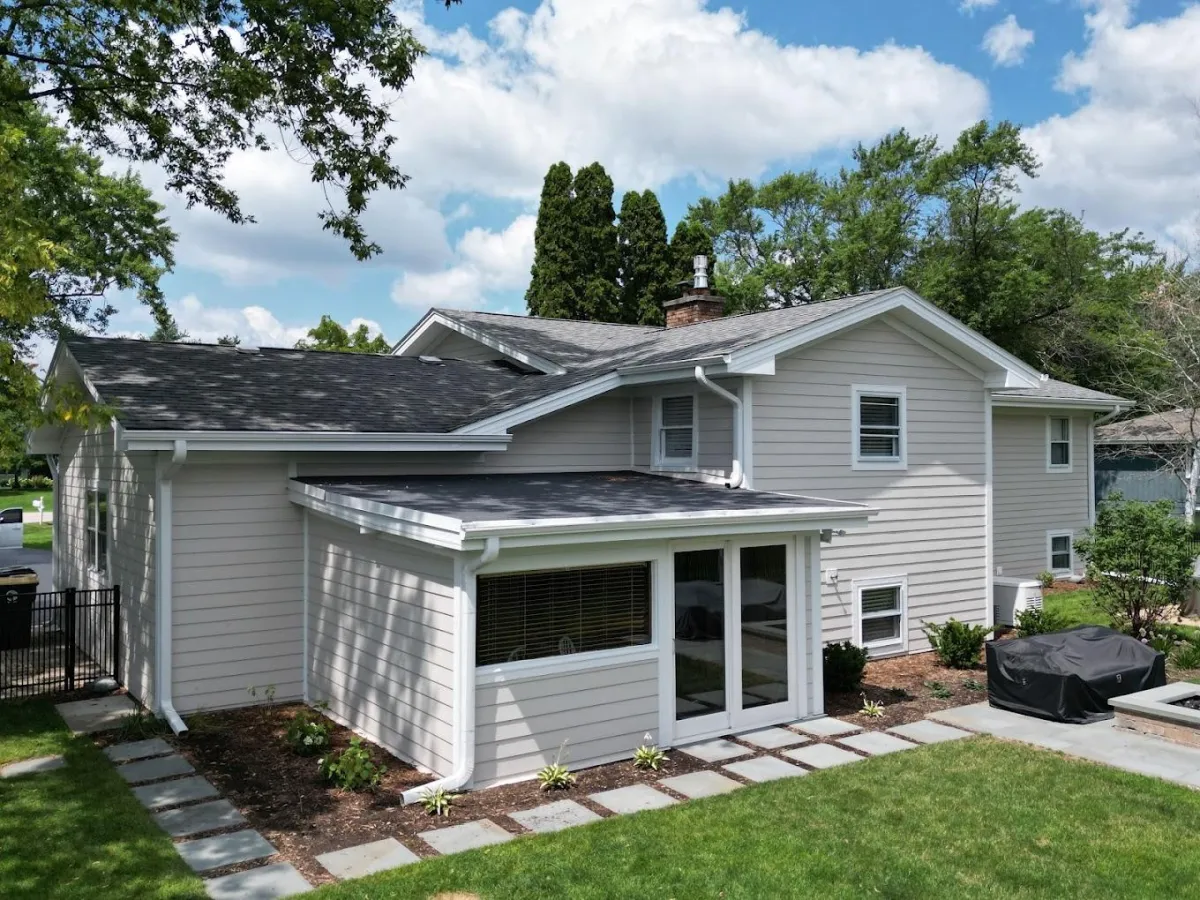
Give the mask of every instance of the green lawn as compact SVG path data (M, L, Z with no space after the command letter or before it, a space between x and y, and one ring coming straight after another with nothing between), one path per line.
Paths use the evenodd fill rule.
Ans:
M52 549L53 525L49 523L41 524L26 522L23 527L23 546L28 549L39 549L48 550Z
M154 825L126 785L90 739L72 737L49 703L0 704L0 762L54 753L64 754L69 765L56 771L0 781L0 896L7 900L198 900L205 897L203 886L175 852L169 839Z
M54 489L26 490L15 491L10 488L0 489L0 509L5 509L20 506L28 512L34 512L35 508L32 504L33 500L41 497L45 502L45 512L52 512Z
M1104 612L1095 607L1093 601L1093 590L1082 589L1048 595L1044 599L1044 607L1047 612L1057 612L1066 617L1070 626L1089 624L1112 626L1111 618Z
M1025 746L980 738L911 751L798 778L745 788L733 794L435 860L319 890L314 900L424 900L442 893L498 900L644 898L717 898L754 900L769 897L863 898L1159 898L1188 892L1184 885L1200 883L1200 794L1157 780L1081 762Z

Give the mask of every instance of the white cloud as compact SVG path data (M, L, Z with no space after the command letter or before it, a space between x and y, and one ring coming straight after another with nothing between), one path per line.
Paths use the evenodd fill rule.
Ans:
M290 347L306 336L311 325L285 325L270 311L263 307L254 305L241 308L206 306L195 294L188 294L178 301L168 301L168 307L180 329L186 332L190 339L206 343L216 343L219 337L230 334L238 336L245 346ZM145 337L153 331L153 324L146 308L140 306L123 316L120 325L127 326L113 330L114 335ZM353 327L361 320L378 330L377 322L355 319Z
M998 4L998 0L962 0L959 6L959 11L970 15L979 10L993 7Z
M982 47L992 58L994 63L999 66L1015 66L1023 62L1026 50L1034 43L1034 32L1019 25L1015 16L1010 14L1003 20L989 29L985 34Z

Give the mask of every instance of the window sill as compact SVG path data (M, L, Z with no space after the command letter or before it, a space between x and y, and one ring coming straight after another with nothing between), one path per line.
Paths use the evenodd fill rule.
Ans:
M1051 474L1070 474L1073 470L1073 465L1048 465L1046 471Z
M855 458L852 462L852 469L856 471L906 471L908 467L906 459L861 459Z
M869 658L876 659L904 655L909 651L905 642L894 642L879 643L864 645L864 649L867 651Z
M658 661L659 647L653 643L614 650L606 650L483 666L476 668L476 685L510 684L550 676L560 676L599 669L617 667Z

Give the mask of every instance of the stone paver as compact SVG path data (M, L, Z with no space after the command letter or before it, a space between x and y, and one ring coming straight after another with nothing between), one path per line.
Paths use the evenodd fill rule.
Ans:
M169 754L173 752L173 748L165 741L160 738L151 738L149 739L113 745L104 750L105 755L114 763L122 763Z
M0 778L7 779L27 775L50 771L64 767L66 763L61 755L48 756L33 758L0 766Z
M861 731L860 727L832 717L824 717L816 719L794 723L790 727L817 738L828 737L836 737Z
M186 837L204 832L240 825L246 823L245 817L227 800L222 799L158 813L152 816L153 820L171 837Z
M701 798L730 792L743 786L737 782L713 771L700 771L663 779L658 784L690 798Z
M357 878L420 861L418 856L393 838L386 838L381 840L316 856L317 861L338 879Z
M728 764L722 767L727 771L754 782L764 782L783 778L807 775L807 770L772 756L764 756L756 758Z
M554 832L570 827L601 820L602 816L571 800L562 800L526 810L510 813L509 817L536 833Z
M791 759L813 768L820 769L825 769L858 761L863 758L851 752L828 744L814 744L809 746L784 751L783 755Z
M596 793L589 796L590 800L618 814L628 814L645 810L661 808L675 804L677 800L644 783Z
M485 819L450 827L423 832L418 835L435 850L443 854L449 854L495 844L503 843L512 839L513 835L492 821Z
M195 770L184 758L178 755L173 755L132 762L117 767L118 772L129 784L138 784L168 778L192 774Z
M809 738L786 728L778 727L773 727L740 735L738 739L762 748L772 750L799 745L808 742Z
M266 858L276 853L276 849L256 831L244 830L175 844L176 850L194 871L201 872Z
M928 720L921 721L893 727L889 731L909 740L924 744L938 743L971 737L971 733L953 727Z
M118 727L124 718L134 714L137 710L136 704L126 695L113 695L105 697L69 702L56 705L56 709L62 717L69 728L76 734L98 732Z
M312 890L311 886L291 864L282 863L254 869L204 881L210 900L277 900Z
M714 763L751 754L749 749L734 742L723 739L718 739L701 743L679 748L680 752L709 763Z
M197 776L172 781L162 782L133 788L133 792L139 801L149 809L154 810L198 800L213 798L219 795L219 791L205 779Z
M872 756L882 755L916 748L918 745L885 732L864 732L864 733L837 738L839 743Z

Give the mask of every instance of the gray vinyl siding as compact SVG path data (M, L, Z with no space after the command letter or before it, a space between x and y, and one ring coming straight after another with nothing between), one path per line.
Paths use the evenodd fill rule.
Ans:
M302 548L301 511L287 499L287 467L279 462L257 462L250 456L247 462L187 463L175 477L173 521L173 634L174 704L179 711L238 706L254 702L247 689L254 685L261 703L264 689L274 685L276 700L295 699L301 696L302 646Z
M658 732L658 668L657 659L570 674L555 674L498 684L482 684L477 687L476 758L474 781L477 786L527 777L554 760L566 740L565 763L573 769L630 756L646 732Z
M473 339L457 333L451 332L422 354L451 359L458 359L470 361L489 361L506 359L505 355Z
M700 388L693 381L661 386L653 395L642 393L633 398L633 455L635 467L649 469L653 464L653 406L663 397L695 394L698 399L697 467L700 471L712 475L728 475L731 466L733 453L733 405L710 391ZM718 382L719 386L737 395L741 389L738 381Z
M327 701L331 715L402 757L441 776L453 769L454 568L452 559L378 539L365 538L315 514L309 514L309 696L313 702Z
M822 549L822 569L838 568L838 584L822 586L823 636L827 642L851 638L854 579L904 575L908 584L908 650L915 651L929 647L921 628L923 620L943 620L951 616L967 622L985 621L986 572L984 397L982 381L882 322L875 321L777 360L775 376L756 379L753 393L754 485L759 490L792 492L866 503L880 510L863 532L837 537ZM855 471L852 467L852 388L856 384L907 387L907 469L903 471Z
M69 431L60 453L53 552L56 588L96 589L119 585L122 594L119 679L132 695L147 705L153 705L155 536L153 505L154 487L154 464L151 455L117 453L111 428L87 432ZM108 492L108 575L89 571L87 559L86 492L97 487ZM112 635L108 612L96 612L88 630L107 643ZM93 648L80 646L85 653ZM50 591L50 584L39 588Z
M1047 531L1070 531L1077 536L1089 525L1088 457L1088 413L1046 410L1032 411L995 407L993 420L994 468L993 504L994 508L994 563L1006 577L1032 577L1047 569ZM1068 472L1047 472L1047 416L1072 418L1072 470Z

